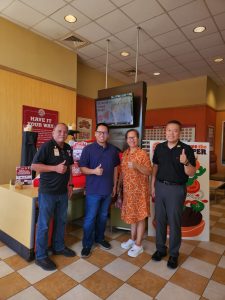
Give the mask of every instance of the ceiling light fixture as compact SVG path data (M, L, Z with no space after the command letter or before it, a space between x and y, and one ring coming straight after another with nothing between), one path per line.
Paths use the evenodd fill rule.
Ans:
M154 72L153 75L155 76L159 76L160 74L160 72Z
M200 33L206 30L206 27L202 26L197 26L199 27L196 27L192 30L196 33Z
M70 23L74 23L78 20L77 19L75 16L71 15L67 15L64 17L65 21L66 21Z
M224 59L222 57L218 57L214 59L215 64L216 63L219 63L223 61Z
M126 51L122 51L120 54L121 56L126 57L130 55L130 53Z

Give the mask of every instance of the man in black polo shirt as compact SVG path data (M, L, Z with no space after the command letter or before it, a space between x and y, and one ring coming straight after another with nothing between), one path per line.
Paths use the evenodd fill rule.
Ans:
M54 224L52 244L53 252L56 255L63 255L69 257L75 256L76 255L74 251L66 247L64 243L64 235L67 215L68 199L72 193L72 184L68 184L71 174L71 165L73 164L72 151L70 146L65 141L68 135L68 127L63 123L58 123L53 130L53 138L42 145L34 157L32 165L32 169L40 173L40 183L38 199L39 209L39 213L37 226L36 243L36 258L35 263L45 270L56 270L56 265L48 256L48 231L50 218L54 216Z
M156 261L160 261L163 257L167 255L166 239L167 233L167 223L170 229L169 248L169 258L167 266L171 268L176 268L178 264L179 249L181 244L181 221L183 206L186 196L186 183L189 176L193 176L195 173L195 158L193 149L189 146L179 140L181 129L181 122L174 120L167 123L166 130L166 142L161 143L156 146L153 157L152 188L152 195L155 200L156 233L156 251L151 258Z

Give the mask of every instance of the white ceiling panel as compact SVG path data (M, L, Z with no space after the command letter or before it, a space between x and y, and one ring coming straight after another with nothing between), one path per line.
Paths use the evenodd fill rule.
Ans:
M223 13L214 17L215 19L215 21L218 26L220 30L224 30L225 28L225 13Z
M44 20L33 27L34 30L40 32L45 35L50 37L52 39L60 39L66 35L67 33L68 35L69 30L52 20L50 19L46 19Z
M205 0L207 5L210 10L210 12L214 15L221 13L223 11L225 11L225 1L223 0Z
M116 63L111 66L113 70L122 71L130 69L130 65L124 62L120 61L121 62Z
M47 0L49 1L43 0L20 0L20 1L38 11L47 16L48 16L64 6L66 3L62 0Z
M131 58L136 56L136 51L135 51L129 47L127 45L126 47L119 49L115 51L112 51L111 54L123 61L125 61ZM129 52L130 55L125 57L124 57L119 54L123 51L125 51Z
M212 44L213 45L222 45L223 43L223 41L219 33L218 32L202 37L201 37L197 39L192 40L193 45L197 48L195 49L201 49L210 48Z
M224 29L221 33L224 40L225 42L225 31Z
M89 57L90 58L92 58L100 56L104 54L106 52L104 51L100 48L92 44L91 45L87 45L86 47L78 49L77 53L80 54L80 53L85 55Z
M152 62L154 62L165 59L170 58L172 57L164 50L162 49L160 50L159 50L152 52L148 54L145 54L144 57L145 57Z
M165 60L160 60L156 62L155 61L156 66L157 66L163 69L170 67L179 67L179 63L173 58L171 58L173 57L169 58Z
M182 26L195 22L202 19L207 18L209 17L209 13L205 5L203 0L197 0L188 4L170 11L169 14L175 22L177 25Z
M107 37L110 35L109 32L108 32L102 28L97 24L94 22L92 22L76 30L76 34L77 32L79 35L92 42L95 42L102 39Z
M91 22L91 20L82 14L80 12L70 5L66 5L61 9L56 12L49 17L52 19L71 30L75 30ZM71 14L77 17L77 22L73 23L65 22L64 17L70 14Z
M179 55L194 51L194 48L190 42L186 42L176 45L166 48L166 52L167 51L173 56Z
M8 16L9 18L19 22L25 25L25 27L29 27L44 19L45 17L44 15L38 12L26 5L18 1L14 1L12 4L2 11L4 15Z
M224 58L225 52L225 44L221 45L220 45L205 49L199 51L203 57L204 56L205 58L209 58L211 59L219 56L223 56Z
M156 42L151 39L148 39L148 40L141 42L139 42L139 53L142 55L146 54L150 52L152 52L158 49L160 49L160 47ZM136 52L136 46L137 48L136 44L131 45L131 46Z
M127 29L116 34L114 35L116 36L122 41L130 45L136 43L137 39L137 26L133 26L133 27ZM143 30L139 30L139 39L140 43L142 43L146 40L150 38L149 37Z
M187 62L198 61L202 59L202 58L198 52L194 51L186 54L184 54L177 56L176 55L176 60L180 62L180 63Z
M97 68L103 65L102 64L102 63L97 61L94 59L91 59L87 60L87 65L93 68Z
M176 44L181 43L186 41L186 39L183 33L178 29L174 30L156 37L155 38L155 39L160 45L164 47L168 47Z
M81 0L76 0L70 3L72 4L76 9L78 9L83 13L90 18L94 20L112 11L117 8L108 0L87 0L89 1Z
M163 10L159 4L154 0L148 1L150 0L136 0L132 2L122 7L121 6L121 10L134 20L137 24L151 18L161 14L163 13Z
M0 10L3 10L4 9L11 4L14 0L1 0L0 3Z
M158 0L159 4L160 2L161 4L165 9L169 11L170 10L174 9L181 6L193 1L194 0Z
M149 63L148 64L139 66L138 69L141 71L146 73L147 72L149 74L153 74L153 72L158 71L160 70L161 72L160 68L155 65L156 64Z
M182 63L184 67L185 67L190 70L195 69L199 69L204 68L204 69L209 67L209 66L206 62L206 61L202 59L202 60L197 61L193 62L184 62Z
M149 64L149 61L145 58L143 56L139 56L138 59L138 68L141 66L148 64ZM136 67L136 57L132 57L132 58L126 60L126 64L127 62L130 66L135 67Z
M195 39L201 37L206 36L212 33L217 32L217 28L213 19L212 18L208 18L191 24L183 27L181 27L181 29L184 33L188 39ZM193 30L193 29L198 26L203 26L207 29L201 33L195 33Z
M177 28L177 27L175 24L167 14L163 14L161 15L156 17L152 19L140 24L141 28L146 31L149 35L153 37L167 32L173 30Z
M177 66L172 67L174 66L167 67L169 68L164 68L167 72L173 75L175 74L187 72L188 74L188 72L185 67L184 67L180 65L175 65Z
M135 0L111 0L111 2L112 2L117 6L119 7L131 2Z
M107 30L112 33L116 33L124 30L128 28L133 26L134 24L125 14L118 10L116 10L98 19L96 22L101 25L101 26Z
M107 48L107 39L109 39L109 52L114 51L118 49L122 48L126 46L125 43L124 43L120 40L116 38L117 37L110 35L112 36L109 36L103 39L96 42L95 45L96 45L106 50Z
M114 56L110 54L108 56L108 64L111 65L109 64L113 64L120 61L119 60L119 59ZM105 54L101 56L95 58L96 61L99 62L104 65L106 64L106 58L107 54L105 51Z

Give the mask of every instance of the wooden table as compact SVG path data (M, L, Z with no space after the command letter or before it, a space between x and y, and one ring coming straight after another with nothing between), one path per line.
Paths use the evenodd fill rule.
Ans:
M222 181L210 180L210 191L214 191L215 198L215 202L216 202L217 194L218 189L222 188L225 184L225 182Z

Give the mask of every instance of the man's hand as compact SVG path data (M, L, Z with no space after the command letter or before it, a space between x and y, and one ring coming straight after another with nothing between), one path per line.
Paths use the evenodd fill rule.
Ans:
M151 194L152 198L155 198L155 187L151 187Z
M67 166L65 164L66 160L63 161L63 162L55 166L55 172L61 174L62 174L66 173L67 169Z
M113 187L112 196L113 198L116 194L117 190L117 186L115 185Z
M185 153L185 149L182 149L182 152L180 156L180 163L185 164L186 164L188 160L187 161L187 157Z
M100 176L103 174L103 168L101 168L101 164L99 164L99 166L94 169L95 173L95 175Z
M72 186L68 186L68 199L70 199L72 195L73 191L73 187Z

